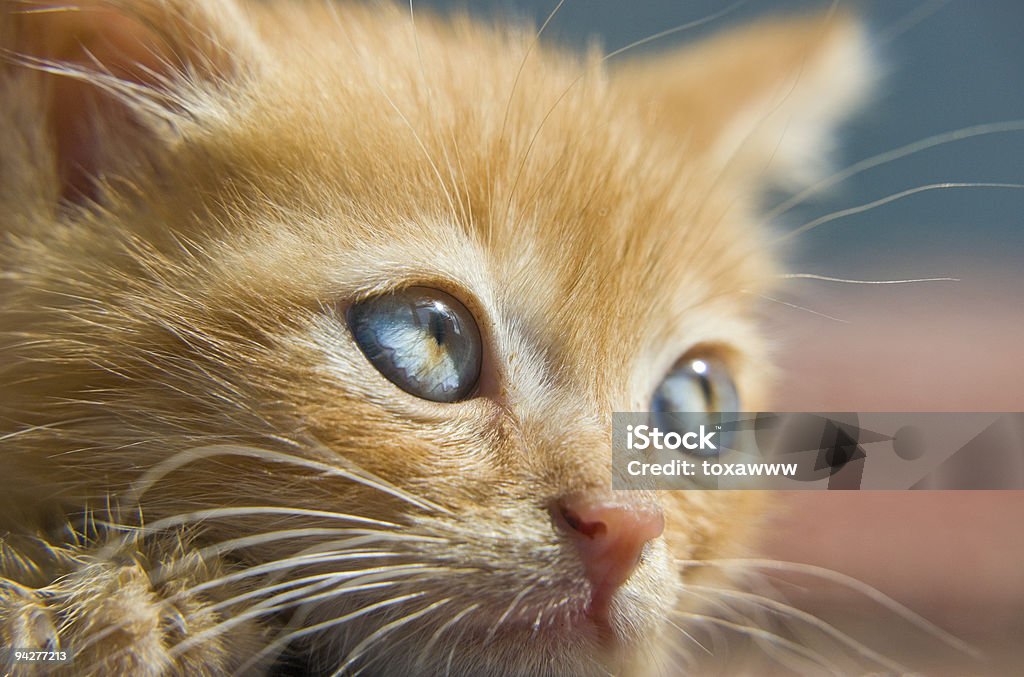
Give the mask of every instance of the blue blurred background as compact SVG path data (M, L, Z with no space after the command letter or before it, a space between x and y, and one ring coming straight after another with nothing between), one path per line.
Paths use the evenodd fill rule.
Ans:
M935 134L990 122L1024 119L1024 0L862 0L844 3L866 19L877 45L886 74L873 101L846 126L838 167ZM800 270L856 276L866 272L892 277L961 276L992 267L1024 273L1024 189L966 188L921 193L856 216L846 217L801 236L791 256ZM607 52L660 32L733 7L723 16L708 24L654 41L631 53L667 49L760 16L827 8L830 3L801 0L750 0L737 6L732 0L566 0L545 33L547 39L583 47L596 38ZM991 182L1024 183L1024 132L1019 131L972 138L925 151L871 170L845 181L828 195L788 214L782 225L792 227L826 213L878 199L904 189L936 182ZM415 7L441 10L466 9L479 16L517 17L539 26L557 4L557 0L416 0Z

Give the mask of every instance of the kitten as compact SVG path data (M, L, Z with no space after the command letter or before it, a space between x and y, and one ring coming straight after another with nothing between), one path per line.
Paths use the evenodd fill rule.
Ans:
M691 588L714 575L703 563L747 551L766 505L755 492L612 492L610 412L647 410L669 373L690 380L699 407L758 408L769 370L750 307L776 276L770 234L757 218L758 197L769 187L807 181L823 166L832 127L861 99L872 75L864 39L855 21L838 15L763 22L685 49L613 67L596 55L583 58L540 43L534 30L430 19L393 7L177 0L42 2L0 1L0 145L3 388L0 392L0 534L0 644L11 647L58 647L76 652L67 674L248 674L269 670L286 652L301 670L377 674L672 674L697 647L687 640L685 625L706 603ZM712 373L692 372L698 358Z

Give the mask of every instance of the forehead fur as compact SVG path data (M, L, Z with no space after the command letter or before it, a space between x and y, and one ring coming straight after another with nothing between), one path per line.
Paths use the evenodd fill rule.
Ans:
M719 304L718 317L740 316L752 293L769 280L770 265L761 231L750 227L753 190L725 177L681 135L646 121L645 102L611 76L597 57L581 58L536 44L533 31L483 28L466 20L444 25L396 10L371 15L350 7L333 14L326 6L310 15L286 13L257 16L264 48L232 85L230 106L184 130L183 142L154 197L174 207L175 215L155 204L162 226L201 238L210 221L244 232L245 256L231 257L241 275L262 277L268 290L306 287L319 298L344 297L408 283L441 283L471 296L503 341L513 333L547 356L560 373L586 375L575 387L602 392L621 408L638 356L726 338L712 329L685 337L687 315L694 330L705 304ZM678 354L653 356L661 370ZM186 184L167 184L167 177L189 177ZM174 205L192 205L195 214L180 213Z

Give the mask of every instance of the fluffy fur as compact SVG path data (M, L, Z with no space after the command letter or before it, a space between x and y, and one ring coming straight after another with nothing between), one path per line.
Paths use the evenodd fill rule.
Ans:
M681 492L655 497L667 510L668 528L613 602L614 645L575 622L587 597L581 563L549 519L548 502L568 492L610 492L610 412L645 409L657 382L681 355L699 348L728 362L748 409L756 409L768 370L749 307L775 274L766 231L756 218L758 196L772 182L806 180L838 116L863 93L868 71L859 31L848 18L823 16L760 24L682 51L629 63L618 72L596 54L584 58L544 45L532 30L433 19L386 6L162 0L50 3L0 1L0 211L2 278L0 427L1 645L74 648L73 674L222 674L267 669L287 645L316 668L390 674L648 674L673 668L672 652L685 643L669 614L701 604L685 588L708 570L684 564L738 553L750 540L762 499L744 492ZM398 390L367 363L344 326L344 307L375 292L413 285L440 287L464 301L480 323L486 346L480 396L457 404L430 403Z

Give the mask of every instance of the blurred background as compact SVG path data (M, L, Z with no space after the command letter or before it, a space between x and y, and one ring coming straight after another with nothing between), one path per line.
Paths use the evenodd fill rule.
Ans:
M788 255L792 272L867 280L951 277L960 280L891 285L858 285L806 279L792 279L763 310L781 369L774 408L811 411L1023 411L1024 395L1024 189L971 187L923 191L860 213L841 217L795 239ZM927 674L1019 674L1024 667L1024 492L962 492L805 492L783 496L777 518L765 528L764 556L822 566L851 576L892 597L981 650L980 661L952 649L853 587L819 577L794 575L776 587L792 602L877 650ZM965 129L965 138L887 162L843 181L829 192L784 214L776 225L782 230L923 185L939 183L1024 183L1024 131L972 135L979 125L1011 121L1024 128L1024 2L1017 0L861 0L847 5L867 20L885 75L874 99L845 127L837 168L943 133ZM723 14L704 25L659 39L631 51L631 56L676 46L759 16L827 8L830 3L789 0L566 0L545 32L546 39L582 47L596 38L607 52L712 14ZM417 9L464 9L481 16L512 16L540 26L558 0L415 0ZM766 659L740 669L750 674L801 671L800 664ZM799 623L772 618L776 631L813 646ZM864 659L842 667L843 672L892 671ZM838 657L839 645L822 640L820 652ZM709 670L727 669L713 661Z

